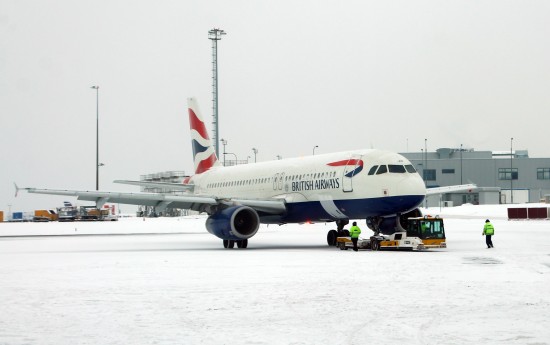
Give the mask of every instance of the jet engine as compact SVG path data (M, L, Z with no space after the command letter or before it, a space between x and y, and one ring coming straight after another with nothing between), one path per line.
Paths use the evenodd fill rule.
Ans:
M224 240L233 240L237 241L247 239L255 235L259 228L260 221L259 216L255 210L247 206L231 206L233 207L226 208L213 214L207 218L206 225L208 232Z
M399 231L406 231L407 219L413 217L421 217L422 215L421 211L417 208L405 213L387 217L373 217L367 218L367 225L371 230L376 231L375 229L378 228L379 232L385 234L392 234Z

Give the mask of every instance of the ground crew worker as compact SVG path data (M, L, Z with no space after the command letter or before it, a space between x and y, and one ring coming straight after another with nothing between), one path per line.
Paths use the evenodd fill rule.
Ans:
M358 227L356 222L353 222L352 226L349 231L350 232L350 236L353 244L353 249L354 251L358 251L357 243L358 241L359 236L361 233L361 229Z
M429 223L424 221L422 222L421 223L421 232L423 235L427 233L430 227Z
M494 228L493 226L488 219L485 222L485 223L482 235L484 235L486 236L486 240L487 248L493 248L492 237L493 234L494 236Z

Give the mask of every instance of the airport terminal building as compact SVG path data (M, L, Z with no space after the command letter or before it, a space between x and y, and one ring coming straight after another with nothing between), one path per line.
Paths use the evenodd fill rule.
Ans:
M428 198L426 206L432 207L437 206L457 206L465 203L478 204L500 204L538 202L550 202L550 158L529 158L527 150L509 151L475 151L471 149L463 149L441 148L433 152L400 153L410 160L423 178L427 187L439 187L471 183L475 184L478 188L464 192L450 193L440 196L432 196Z

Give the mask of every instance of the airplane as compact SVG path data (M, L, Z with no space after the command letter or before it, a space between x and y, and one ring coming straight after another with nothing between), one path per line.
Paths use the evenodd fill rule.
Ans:
M154 206L158 213L168 208L188 209L207 213L206 230L222 240L224 248L248 248L248 239L257 234L260 224L272 224L334 222L337 228L327 232L327 245L336 246L336 237L346 234L345 226L353 219L365 219L370 230L387 234L402 230L407 218L421 215L419 208L426 195L475 188L473 184L426 189L424 182L412 164L400 154L376 149L366 149L231 166L223 166L217 157L195 98L188 98L188 109L195 173L180 183L169 183L121 180L113 181L117 183L143 186L164 187L183 191L182 195L172 195L160 193L138 193L94 191L60 190L16 187L16 192L21 189L31 193L74 196L79 200L94 201L99 208L108 202L149 206Z

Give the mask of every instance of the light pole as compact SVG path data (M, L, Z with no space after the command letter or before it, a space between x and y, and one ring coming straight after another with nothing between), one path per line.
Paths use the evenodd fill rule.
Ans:
M233 165L237 165L238 163L238 158L236 154L234 153L228 152L223 154L225 155L223 156L228 155L233 155L235 158L235 164ZM225 158L224 159L225 161Z
M256 164L256 156L258 152L258 149L256 148L252 148L252 149L254 153L254 161Z
M424 149L421 149L422 163L419 165L422 165L422 178L426 186L425 170L424 159Z
M425 158L425 164L424 169L427 169L428 167L428 158L427 143L427 139L425 139L425 146L424 150ZM426 178L426 183L427 181L427 176Z
M318 145L317 145L313 147L313 155L315 155L315 149L318 148Z
M215 146L215 150L216 156L219 156L219 147L218 140L219 136L218 115L218 70L217 46L217 42L221 39L222 35L226 35L225 31L218 28L214 28L208 32L208 37L212 42L212 74L213 113L213 119L214 117L213 126L214 124L213 133L213 141Z
M461 144L460 144L460 183L462 186L463 182L463 147L462 149L463 145Z
M97 85L93 85L95 86L91 86L91 88L96 90L96 191L99 190L99 165L100 167L99 160L99 86Z
M513 136L511 139L510 158L510 186L511 202L509 203L513 204L513 173L512 169L513 149Z
M227 140L226 140L222 138L221 141L223 145L223 164L225 167L226 163L225 159L226 151Z

